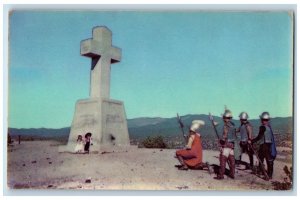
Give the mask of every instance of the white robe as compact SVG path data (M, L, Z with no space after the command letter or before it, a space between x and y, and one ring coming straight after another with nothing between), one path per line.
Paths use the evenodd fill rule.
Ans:
M75 153L83 153L84 151L84 141L78 141L75 147Z

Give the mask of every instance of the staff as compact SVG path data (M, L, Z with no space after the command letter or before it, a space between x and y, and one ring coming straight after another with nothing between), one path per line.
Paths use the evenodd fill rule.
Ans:
M252 145L253 144L249 144L249 146L252 150L256 156L257 158L257 159L262 167L261 168L265 177L265 180L268 181L269 179L269 177L264 167L264 165L258 155L258 154L254 149Z
M177 112L177 120L180 126L183 136L185 140L186 143L187 141L187 136L184 131L184 125L179 115L178 114Z
M210 112L209 114L209 118L211 122L213 127L218 139L220 139L217 131L215 122L214 122L213 117Z

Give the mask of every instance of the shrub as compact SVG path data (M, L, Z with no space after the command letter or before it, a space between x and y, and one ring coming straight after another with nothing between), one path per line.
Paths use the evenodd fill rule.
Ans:
M290 167L290 169L286 166L285 165L283 169L286 175L286 176L283 181L283 182L276 181L272 182L272 184L275 190L288 190L292 189L292 184L293 178L292 167Z
M146 148L166 148L167 146L165 142L163 141L163 137L161 136L156 136L152 137L148 136L145 140L142 141L142 146Z

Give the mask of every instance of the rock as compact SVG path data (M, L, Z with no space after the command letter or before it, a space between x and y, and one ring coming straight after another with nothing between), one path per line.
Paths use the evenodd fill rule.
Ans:
M87 179L86 178L85 183L91 183L91 179L89 179L91 178Z
M37 163L37 161L33 161L30 163Z
M23 167L27 165L23 164L22 167L23 165Z
M49 164L52 164L52 162L49 162Z

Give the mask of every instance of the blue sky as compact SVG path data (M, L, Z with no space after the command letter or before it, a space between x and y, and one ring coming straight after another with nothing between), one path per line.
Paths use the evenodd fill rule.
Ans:
M293 65L292 17L286 12L128 12L57 12L17 11L10 14L9 21L9 71L8 81L9 89L8 126L18 128L36 128L40 127L57 128L71 126L76 100L89 98L90 59L80 56L80 41L91 37L93 26L106 26L113 32L113 45L122 49L122 61L111 66L111 98L124 101L127 118L143 117L175 117L177 112L181 115L190 114L206 114L211 111L215 116L221 114L226 104L236 119L241 111L247 111L251 118L257 118L262 111L269 111L272 116L292 116L292 89Z

